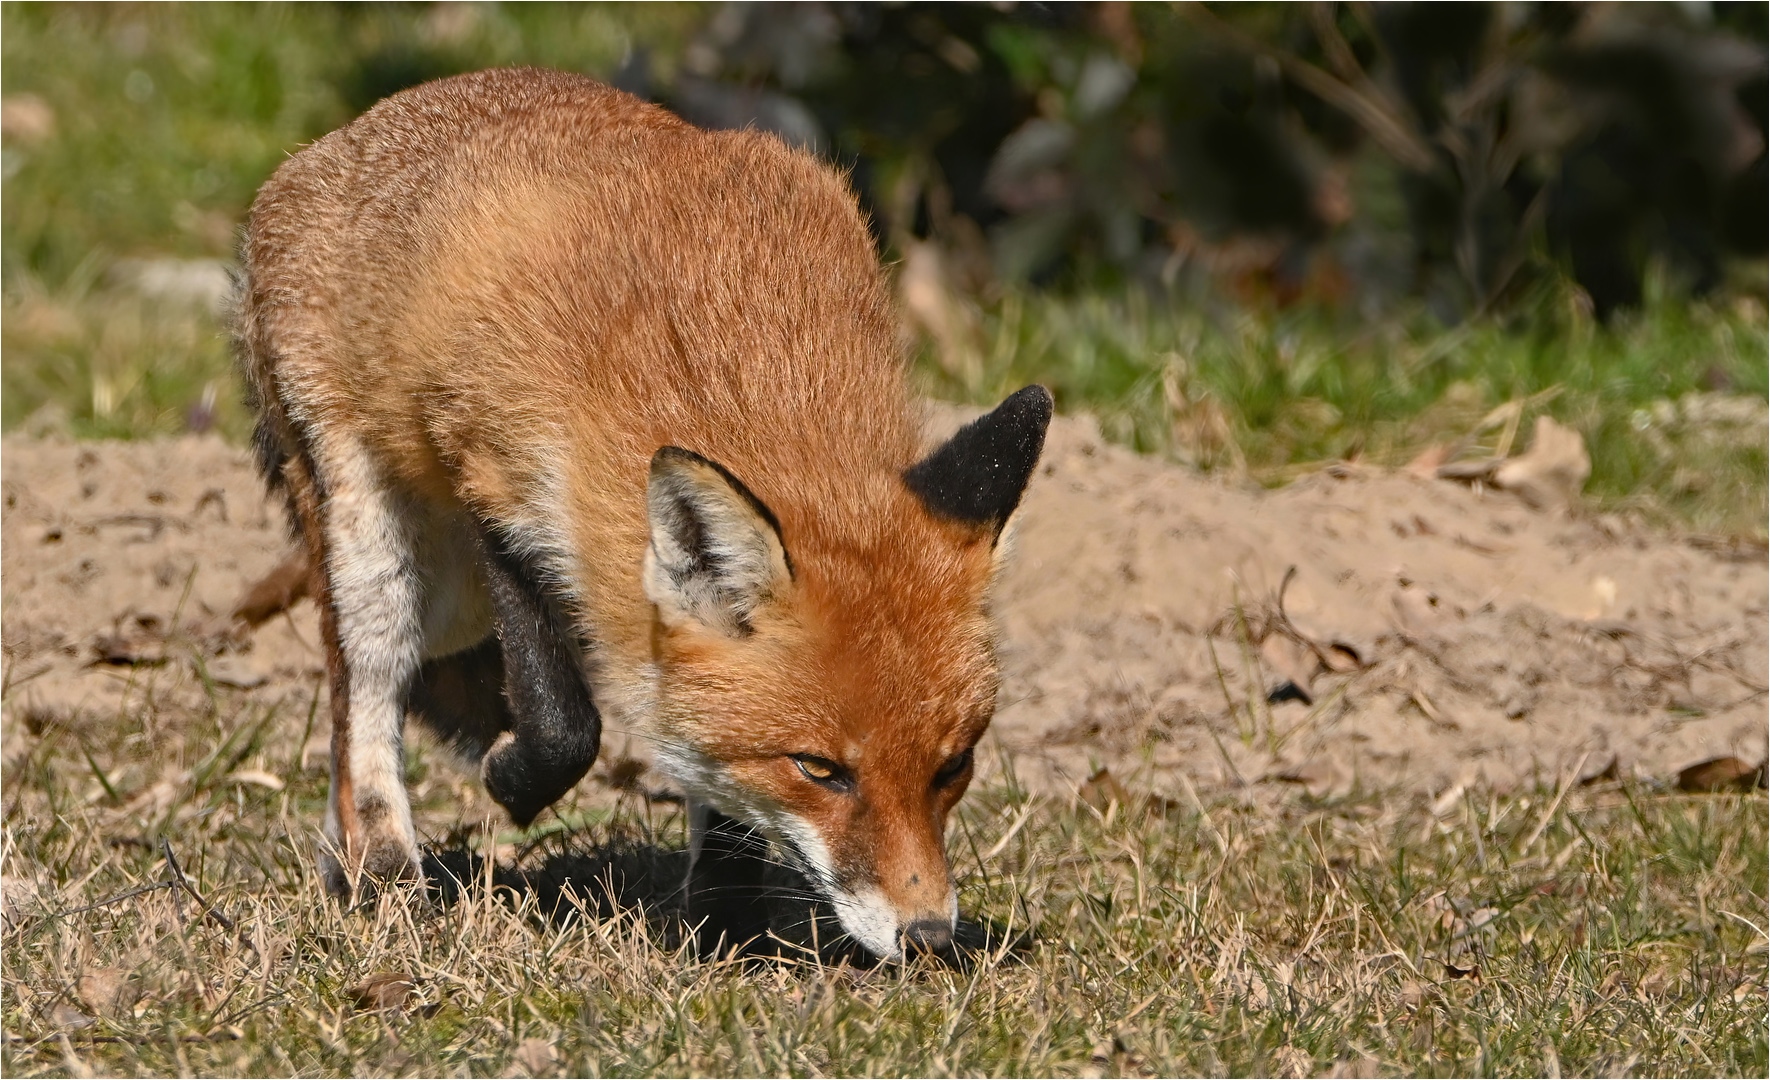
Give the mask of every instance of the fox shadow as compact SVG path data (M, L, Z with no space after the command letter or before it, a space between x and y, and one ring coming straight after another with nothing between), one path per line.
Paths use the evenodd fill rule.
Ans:
M688 920L685 890L690 852L637 836L616 836L587 845L568 835L565 845L532 864L491 864L459 840L425 851L424 868L430 898L444 908L491 891L492 897L516 910L527 910L540 925L566 926L585 917L605 921L633 917L642 919L654 941L667 950L692 941L696 928ZM728 953L756 963L804 962L868 969L883 962L845 934L831 906L794 868L771 862L760 894L769 914L769 936L739 945ZM1014 932L995 920L960 915L951 947L933 954L931 960L962 971L988 960L1017 962L1033 945L1030 933Z

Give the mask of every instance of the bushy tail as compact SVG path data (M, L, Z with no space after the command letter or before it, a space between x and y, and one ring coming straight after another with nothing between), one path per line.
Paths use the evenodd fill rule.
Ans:
M231 332L236 363L244 389L245 403L254 415L253 446L254 460L269 492L282 495L287 506L291 534L298 534L299 525L287 474L287 465L297 451L295 437L276 389L274 352L261 312L261 308L249 268L242 268L235 274L231 324Z

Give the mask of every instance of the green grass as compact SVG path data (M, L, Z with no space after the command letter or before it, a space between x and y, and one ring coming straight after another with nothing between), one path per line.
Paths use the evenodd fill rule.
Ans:
M1661 522L1732 534L1763 536L1766 513L1765 407L1770 347L1762 298L1711 304L1673 300L1662 289L1645 310L1598 326L1564 288L1549 284L1518 317L1446 328L1425 317L1364 324L1317 310L1255 311L1215 304L1157 301L1141 293L1084 296L1012 295L977 314L975 345L956 356L926 349L924 365L935 393L986 401L1030 380L1052 385L1061 410L1095 413L1106 437L1146 451L1276 484L1329 460L1355 458L1399 466L1435 443L1472 453L1496 450L1501 424L1482 425L1495 409L1515 402L1521 409L1513 453L1524 447L1533 415L1547 413L1581 433L1594 460L1587 493L1599 509L1636 509Z
M460 5L426 8L398 5L181 4L107 5L0 4L0 87L8 103L0 229L4 348L0 420L11 431L36 413L39 426L84 436L137 437L182 431L194 409L213 397L213 422L233 438L246 432L221 321L196 297L142 296L127 280L131 260L226 261L233 256L240 224L256 188L291 151L342 124L401 80L501 64L536 63L607 75L634 49L653 47L665 63L704 14L695 5Z
M442 909L400 897L349 915L323 900L312 857L326 778L302 767L300 717L264 718L230 690L183 710L195 668L184 661L144 674L116 717L36 718L34 732L9 708L3 857L9 922L0 956L0 1067L9 1075L156 1074L667 1075L1306 1075L1336 1070L1388 1075L1763 1075L1766 1069L1766 805L1763 793L1694 796L1629 782L1500 797L1468 794L1436 807L1419 797L1368 792L1321 804L1259 786L1152 811L1029 797L1001 770L962 805L950 837L965 913L1026 937L955 970L926 961L866 970L804 962L700 964L681 948L669 880L650 883L651 905L564 924L537 919L534 896L472 894ZM589 788L568 802L569 838L542 820L530 864L618 841L680 871L678 811ZM463 781L420 745L409 772L422 828L437 836L462 827L472 847L511 859L520 849L493 829L472 831L485 800L458 801ZM159 889L77 912L167 876L157 840L163 836L228 929L190 901ZM410 978L413 991L393 1012L361 1008L357 988L377 972ZM281 791L240 779L242 769L276 776Z
M294 149L340 125L405 80L489 66L530 62L607 76L632 49L653 46L665 60L703 16L695 5L416 5L166 4L110 6L9 3L0 6L0 85L7 96L30 95L49 110L50 131L13 133L6 146L3 266L8 279L28 273L54 289L80 275L88 260L134 255L229 256L234 230L259 183Z

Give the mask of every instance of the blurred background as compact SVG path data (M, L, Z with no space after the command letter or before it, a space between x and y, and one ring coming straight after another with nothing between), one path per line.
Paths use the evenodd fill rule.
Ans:
M251 193L286 155L404 86L489 65L536 64L593 74L706 126L766 128L847 168L899 287L928 393L980 402L1033 378L1053 386L1063 411L1093 413L1109 438L1231 476L1272 484L1336 458L1401 464L1434 447L1452 457L1489 454L1533 414L1550 414L1582 433L1594 460L1589 493L1599 506L1708 531L1762 538L1766 524L1766 4L477 4L3 6L3 418L7 431L124 437L245 428L222 327L228 268Z

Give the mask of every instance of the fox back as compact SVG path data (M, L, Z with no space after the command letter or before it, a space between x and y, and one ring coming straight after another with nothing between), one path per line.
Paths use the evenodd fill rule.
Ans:
M265 475L288 492L326 630L334 730L327 875L338 892L415 872L418 851L399 771L401 722L412 711L479 762L489 790L523 823L580 779L595 757L603 723L641 734L696 805L694 847L706 890L768 839L804 869L860 943L884 956L949 935L956 906L941 839L946 815L970 778L972 749L992 714L997 679L985 600L1003 532L1037 456L1051 401L1032 387L924 457L890 296L864 221L842 176L764 133L704 131L589 79L535 70L499 70L439 81L396 95L288 160L258 194L248 226L238 332Z

